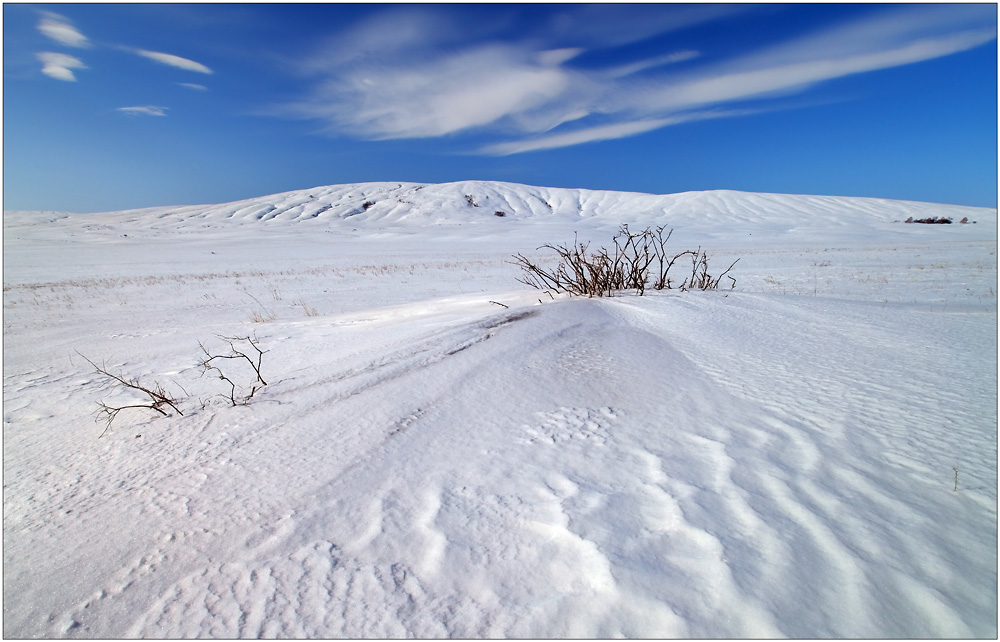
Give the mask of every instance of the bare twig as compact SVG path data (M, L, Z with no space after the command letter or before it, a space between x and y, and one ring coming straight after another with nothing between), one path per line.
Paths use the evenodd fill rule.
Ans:
M103 415L106 419L108 425L98 438L103 437L120 411L129 408L145 408L154 410L165 416L169 414L162 408L167 405L183 417L183 414L176 405L179 401L171 397L158 382L154 382L153 390L141 384L137 378L126 378L122 373L116 374L109 371L105 365L99 366L80 352L76 352L94 367L96 372L112 380L122 387L142 392L150 398L150 403L129 404L121 406L110 406L103 401L99 402L99 416Z

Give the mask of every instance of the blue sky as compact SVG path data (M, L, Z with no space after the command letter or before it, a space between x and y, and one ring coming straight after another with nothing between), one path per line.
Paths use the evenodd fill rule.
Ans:
M445 182L470 179L501 180L535 185L664 193L711 189L880 197L996 207L997 195L997 7L993 4L690 4L402 4L110 4L3 4L3 120L4 208L100 211L159 205L216 203L321 185L373 181Z

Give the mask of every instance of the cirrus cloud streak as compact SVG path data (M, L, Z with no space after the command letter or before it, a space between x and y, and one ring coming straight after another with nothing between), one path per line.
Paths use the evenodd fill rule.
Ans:
M145 106L134 106L117 108L117 111L121 112L130 116L136 116L141 115L162 117L166 116L166 107L155 106L151 105L147 105Z
M206 74L213 74L212 70L206 66L198 62L185 58L171 54L138 49L134 49L133 52L148 59L170 66L190 71Z
M576 7L555 16L550 25L564 28L528 34L519 42L478 33L464 41L447 20L435 25L433 12L419 15L422 29L409 31L387 48L368 46L363 51L332 47L301 64L300 72L317 78L309 95L278 110L282 115L320 120L326 133L378 139L430 138L472 133L494 137L498 141L479 147L479 153L502 155L562 147L629 136L693 120L740 116L750 112L743 103L804 92L814 85L837 78L929 60L977 47L996 39L995 7L983 5L935 6L891 6L845 24L789 40L766 49L734 55L720 61L689 49L669 50L605 68L575 62L588 50L628 39L608 18L608 36L601 38L601 25L592 21L584 32L567 29L583 15L614 10L604 7ZM724 12L699 10L646 25L645 37L732 15ZM357 27L355 34L387 33L378 27L399 22L400 14L388 12ZM340 41L348 44L359 40L347 32ZM405 14L413 19L415 10L407 7Z

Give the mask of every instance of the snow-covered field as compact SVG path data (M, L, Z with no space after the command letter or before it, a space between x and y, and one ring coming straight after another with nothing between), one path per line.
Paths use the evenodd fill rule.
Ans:
M3 632L5 637L997 637L997 210L869 199L707 192L660 196L469 182L438 185L372 183L318 188L221 205L95 214L4 212ZM683 293L675 290L591 300L553 297L520 284L510 255L552 256L537 246L580 239L607 245L621 222L674 227L671 249L706 248L715 272L737 259L735 290ZM219 336L256 336L267 385L244 407L228 403L226 382L201 372L199 341L216 354L228 350ZM124 409L107 430L95 417L99 401L121 405L142 401L98 375L82 356L181 399L167 418L147 409ZM237 360L220 365L241 386L254 380ZM906 225L909 217L951 216L954 225Z

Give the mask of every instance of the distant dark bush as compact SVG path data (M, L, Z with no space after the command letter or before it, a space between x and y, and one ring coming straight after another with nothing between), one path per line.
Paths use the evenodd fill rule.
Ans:
M365 201L362 206L365 211L366 211L373 206L374 206L375 203L371 201Z
M498 217L505 217L506 215L507 214L503 211L498 210L493 214Z
M915 219L911 216L904 222L907 223L932 224L950 224L953 222L951 218L943 218L945 217L937 218L932 217L920 219Z

